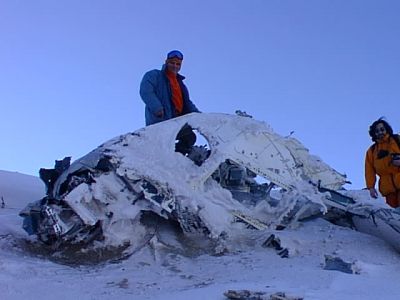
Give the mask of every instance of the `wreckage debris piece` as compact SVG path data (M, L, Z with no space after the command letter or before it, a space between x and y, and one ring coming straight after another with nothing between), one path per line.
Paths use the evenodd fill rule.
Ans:
M303 300L303 298L302 297L290 296L289 296L282 292L278 292L278 293L273 294L270 296L270 300Z
M267 225L256 219L246 215L240 211L236 210L232 210L231 212L232 214L237 220L247 224L250 228L254 228L258 230L263 230L267 228Z
M322 217L321 212L331 212L335 209L334 219L344 220L359 231L378 236L400 250L400 213L392 209L384 209L370 205L360 205L342 189L347 178L310 153L307 148L294 138L277 135L268 124L257 120L224 114L203 114L190 114L140 129L136 132L113 138L70 165L70 156L56 162L54 169L41 169L40 176L46 185L46 197L29 205L19 213L24 218L23 227L28 234L36 234L37 238L46 244L80 244L92 240L98 230L105 245L125 242L126 237L133 242L137 239L135 225L143 226L137 220L142 211L150 211L173 222L178 222L184 234L200 233L219 242L222 233L231 231L232 223L242 223L234 229L244 229L273 230L276 235L286 227L312 217ZM289 249L283 248L278 238L274 236L264 246L273 248L282 257L288 257ZM206 142L205 146L196 145L197 136ZM214 211L217 204L220 218L216 221ZM184 153L183 157L175 152L176 148ZM199 168L193 167L190 161L194 162ZM149 167L148 161L156 162ZM48 205L53 211L45 210ZM123 227L119 224L133 225Z
M286 295L286 293L282 292L278 292L271 294L264 292L257 291L243 290L229 290L225 292L224 291L224 296L232 300L303 300L303 298L301 297L297 297Z
M272 233L262 245L262 247L267 248L272 248L276 250L278 255L283 258L288 258L289 256L289 251L287 248L283 248L281 245L280 239L273 234Z
M264 248L270 247L274 248L278 246L280 246L279 240L277 240L274 234L271 234L267 239L262 245L262 247L266 247Z
M277 252L278 255L283 258L289 258L289 250L286 248L282 249L282 250Z
M71 157L66 157L61 160L56 160L54 169L49 169L41 168L39 171L39 175L42 180L45 184L47 192L48 195L52 193L54 186L54 184L61 174L66 170L67 170L70 165Z
M237 300L265 300L270 299L268 295L264 292L258 292L246 290L229 290L225 292L224 291L224 296L228 298L228 299Z
M334 257L329 255L325 255L325 264L323 269L326 270L331 270L338 271L350 274L359 274L359 272L355 266L355 263L349 263L338 257Z

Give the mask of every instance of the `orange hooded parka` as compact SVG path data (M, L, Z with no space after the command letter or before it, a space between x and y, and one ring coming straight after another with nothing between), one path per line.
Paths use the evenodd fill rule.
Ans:
M383 196L387 196L388 194L396 192L396 190L400 190L400 167L392 166L392 153L400 153L400 148L394 138L387 134L381 141L377 142L368 149L366 153L365 164L365 176L366 184L368 189L375 187L376 179L377 174L379 177L379 191Z

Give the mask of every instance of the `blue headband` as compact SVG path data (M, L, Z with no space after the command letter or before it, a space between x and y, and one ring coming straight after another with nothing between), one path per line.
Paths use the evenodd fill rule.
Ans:
M183 60L183 55L180 51L176 50L174 50L170 51L167 55L167 59L178 58L178 59Z

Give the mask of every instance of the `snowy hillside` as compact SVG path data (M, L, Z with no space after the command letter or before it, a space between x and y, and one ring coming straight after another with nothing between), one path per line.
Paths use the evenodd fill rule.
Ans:
M28 201L32 201L32 199L39 199L44 196L44 185L41 180L37 177L23 174L17 172L13 172L5 171L0 170L0 196L2 196L7 204L7 206L14 207L22 208ZM23 199L27 197L24 202Z
M246 289L266 293L261 299L271 299L265 295L283 291L288 296L311 299L399 299L400 293L397 286L390 284L400 271L400 255L384 242L374 237L336 226L319 219L303 223L299 227L275 233L280 240L281 246L288 249L289 258L282 258L276 248L262 246L268 236L264 233L249 230L237 243L236 251L219 256L213 256L196 252L186 253L150 240L147 246L125 260L101 263L96 265L68 265L59 263L45 251L38 251L38 246L32 247L27 235L21 228L21 219L18 215L20 209L27 203L42 197L44 193L44 186L37 177L4 171L0 171L0 194L5 201L5 207L0 209L0 283L1 299L183 299L227 299L224 295L225 291ZM326 256L339 258L350 264L352 272L346 273L341 271L324 269ZM173 234L165 225L164 236Z

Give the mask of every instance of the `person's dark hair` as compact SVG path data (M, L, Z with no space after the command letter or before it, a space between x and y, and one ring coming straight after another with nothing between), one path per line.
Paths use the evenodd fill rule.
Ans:
M383 124L385 128L387 133L391 136L393 135L393 130L392 128L387 121L384 120L384 117L382 117L372 123L369 128L369 134L373 142L376 142L375 129L378 124Z

